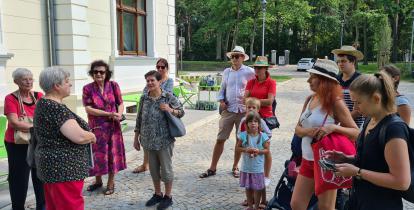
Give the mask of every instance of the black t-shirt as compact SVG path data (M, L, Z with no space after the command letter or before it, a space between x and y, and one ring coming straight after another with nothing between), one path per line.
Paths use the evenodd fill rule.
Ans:
M355 165L363 169L378 172L389 173L389 168L385 159L384 152L385 146L388 141L394 138L400 138L407 141L409 137L409 134L405 124L401 122L390 123L385 130L385 143L380 142L379 134L384 122L394 115L388 115L382 120L364 137L364 135L368 122L366 122L362 131L357 141L358 146L357 151L357 157ZM369 210L373 209L380 210L396 210L403 209L401 194L401 191L386 188L375 185L367 181L354 179L351 193L350 204L350 209L357 210Z

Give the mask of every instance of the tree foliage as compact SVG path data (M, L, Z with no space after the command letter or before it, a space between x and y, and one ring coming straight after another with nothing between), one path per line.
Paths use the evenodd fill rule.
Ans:
M401 60L409 45L412 18L410 13L414 8L414 1L410 0L267 0L265 26L265 54L270 54L270 50L276 50L280 56L284 50L290 50L291 54L290 61L295 62L302 57L317 57L332 56L331 50L340 47L341 30L343 26L343 44L355 46L365 53L366 60L378 60L382 52L386 52L387 56L383 57L388 63L389 58ZM234 45L242 45L248 54L260 54L262 38L262 0L206 0L202 1L186 0L176 0L176 19L178 35L185 37L186 43L184 54L186 60L225 60L225 52L230 51Z

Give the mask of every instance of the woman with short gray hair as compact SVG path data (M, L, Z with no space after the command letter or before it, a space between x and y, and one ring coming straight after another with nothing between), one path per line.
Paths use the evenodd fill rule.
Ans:
M31 71L25 68L17 68L12 74L14 83L18 86L18 90L11 93L6 96L4 102L4 113L7 117L8 121L8 127L5 134L5 144L8 156L8 179L9 189L12 205L12 209L24 209L24 206L27 194L30 170L36 198L36 209L43 209L44 205L44 200L43 185L36 175L36 168L30 168L26 161L28 146L28 142L18 138L15 139L15 133L18 131L25 133L29 133L29 129L33 126L30 119L32 120L36 106L36 101L41 98L43 94L39 92L32 91L33 85L33 76ZM24 117L29 120L23 120Z
M46 95L38 102L37 109L34 118L34 128L38 143L36 148L35 159L39 177L44 183L44 187L46 203L46 209L51 210L63 209L70 210L77 210L84 209L84 202L82 194L83 182L84 178L88 177L88 170L90 166L89 144L97 142L95 136L91 131L87 123L63 104L62 99L70 95L71 84L69 78L70 74L61 68L55 67L50 67L41 72L39 81L41 88L45 91Z

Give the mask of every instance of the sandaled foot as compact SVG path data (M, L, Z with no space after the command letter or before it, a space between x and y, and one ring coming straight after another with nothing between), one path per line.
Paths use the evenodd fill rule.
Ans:
M114 193L114 185L112 186L107 186L107 187L103 193L105 195L110 195Z
M216 170L212 171L214 170L208 169L207 171L199 175L200 178L207 178L207 177L216 175Z
M241 204L242 206L246 206L247 208L248 204L247 200L244 200Z
M148 170L148 168L147 168L142 165L140 166L139 166L132 171L132 173L140 173L144 172Z
M266 209L267 205L262 203L260 204L259 204L258 208L259 210L263 210Z
M90 185L87 187L87 191L91 192L96 190L97 189L101 188L103 185L102 181L101 183L94 183Z
M234 178L239 178L240 176L240 172L238 168L233 168L232 170L232 174Z

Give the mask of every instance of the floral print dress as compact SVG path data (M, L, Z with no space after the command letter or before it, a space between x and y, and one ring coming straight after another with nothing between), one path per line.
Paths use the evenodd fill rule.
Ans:
M120 171L126 169L126 161L124 144L123 139L120 122L108 118L104 116L95 116L88 114L88 122L94 133L97 139L97 143L92 146L94 157L94 168L89 169L89 176L99 176ZM93 108L108 112L117 112L117 106L123 103L120 89L118 84L112 80L104 83L104 90L102 95L97 83L93 82L84 86L83 89L83 103L85 107L89 106Z

